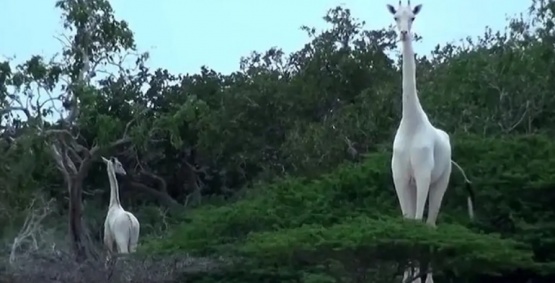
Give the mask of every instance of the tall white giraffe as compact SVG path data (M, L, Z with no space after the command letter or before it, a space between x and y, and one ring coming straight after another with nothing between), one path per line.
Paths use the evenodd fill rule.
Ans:
M140 225L136 217L131 213L123 209L120 202L119 193L119 188L116 177L116 173L122 175L126 175L126 172L119 160L113 156L109 159L102 157L107 167L107 172L111 190L109 207L104 226L104 243L111 255L113 252L114 241L117 248L117 252L123 254L135 252L138 244L140 229Z
M422 5L411 6L409 1L404 7L400 0L397 8L387 4L388 11L393 14L402 44L402 117L393 142L393 151L391 167L394 184L404 218L422 221L426 202L428 198L428 211L427 224L435 227L442 201L448 185L453 164L458 167L465 178L469 192L468 203L468 212L471 219L473 218L473 194L470 183L461 167L451 159L451 148L449 135L444 131L433 126L429 120L419 101L416 86L416 74L415 61L412 41L413 37L411 30L416 15L420 12ZM413 273L410 268L405 270L403 282L420 272L416 267ZM426 283L433 283L432 273L430 271L426 278ZM421 283L420 277L412 282Z

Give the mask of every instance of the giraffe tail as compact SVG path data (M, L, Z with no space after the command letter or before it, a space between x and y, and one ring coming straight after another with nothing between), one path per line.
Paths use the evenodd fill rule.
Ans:
M452 164L456 166L459 170L463 176L465 180L465 188L468 194L467 201L468 211L469 217L472 221L474 218L474 210L475 194L474 189L472 185L472 183L467 177L464 170L462 168L458 163L452 160L451 159Z

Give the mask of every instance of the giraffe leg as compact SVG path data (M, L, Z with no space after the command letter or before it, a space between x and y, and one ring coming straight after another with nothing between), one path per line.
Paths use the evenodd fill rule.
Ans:
M447 189L450 178L452 167L450 162L442 176L434 183L430 186L429 198L428 211L427 224L431 226L435 226L438 217L442 202L444 196Z
M411 159L415 182L416 184L416 207L415 220L421 221L423 218L425 205L427 200L430 188L431 178L431 173L434 167L433 153L432 149L428 147L424 147L416 150L411 153Z
M441 177L432 185L430 189L429 202L428 215L426 223L430 226L435 227L441 206L443 198L447 189L450 177L451 171L451 164L450 162L447 169ZM433 283L433 277L430 264L428 266L429 270L427 276L426 283Z
M399 170L393 169L393 178L395 187L400 204L402 213L404 218L410 219L414 219L416 211L415 209L416 199L416 188L414 184L411 184L409 175ZM404 282L413 276L413 268L410 266L405 269L403 277L403 282ZM420 279L411 282L417 283L421 283ZM415 272L418 272L417 268Z
M392 173L393 181L398 198L402 214L404 218L413 219L415 215L415 211L416 195L414 188L411 184L410 180L410 175L407 171L407 166L405 165L394 155L392 159Z
M431 263L428 267L429 269L428 274L427 274L425 283L434 283L433 277L431 269Z

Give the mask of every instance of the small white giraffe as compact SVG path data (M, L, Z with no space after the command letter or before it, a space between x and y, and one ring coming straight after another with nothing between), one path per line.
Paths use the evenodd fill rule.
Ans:
M397 8L387 4L388 11L393 14L400 36L402 48L402 118L394 139L392 161L391 165L394 184L400 204L403 217L422 221L426 200L428 200L428 216L426 221L428 225L435 226L443 198L448 185L453 163L459 168L465 177L466 183L470 184L463 171L451 158L451 148L449 135L444 131L433 126L429 120L418 99L416 86L415 61L412 40L411 28L416 15L420 12L422 5L411 6L409 0L407 6L403 6L400 0ZM473 217L472 191L469 191L468 208L470 217ZM409 269L405 271L403 282L404 282L420 271L416 268L415 274ZM426 283L433 283L432 273L428 272ZM421 279L417 279L412 282L420 283Z
M114 157L108 159L101 157L107 166L107 172L111 190L109 207L104 226L104 243L111 255L113 252L113 245L116 244L117 252L123 254L135 252L138 244L140 225L136 217L131 213L122 208L119 197L119 189L116 177L116 173L122 175L126 175L126 172L118 159Z

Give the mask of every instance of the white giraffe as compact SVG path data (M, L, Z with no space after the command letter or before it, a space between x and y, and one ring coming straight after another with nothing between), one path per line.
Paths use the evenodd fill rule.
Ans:
M111 192L108 212L104 224L104 243L111 255L113 252L113 245L116 244L117 252L123 254L135 252L138 244L140 225L136 217L131 213L122 208L119 197L119 189L116 174L126 175L126 172L118 159L114 157L107 159L102 156L102 160L106 163Z
M470 183L461 167L451 159L451 148L449 135L444 131L433 126L429 120L418 99L416 85L415 62L412 40L411 28L416 15L420 12L422 5L411 6L409 0L407 6L403 6L400 0L397 8L387 4L388 9L394 16L402 44L402 118L394 139L392 161L391 165L394 184L400 204L403 217L422 221L426 201L429 196L427 224L435 227L443 197L448 185L453 164L458 167L465 178L469 192L468 205L468 212L471 219L473 218L473 194L471 190ZM419 272L417 267L413 274L409 268L405 272L403 282ZM432 273L428 272L426 283L433 283ZM421 283L420 277L412 282Z

